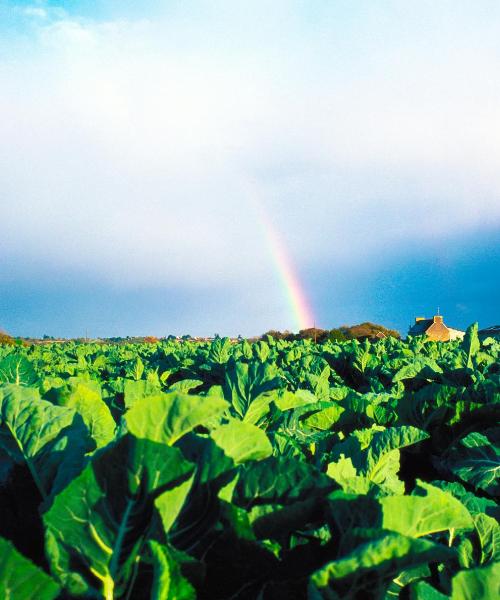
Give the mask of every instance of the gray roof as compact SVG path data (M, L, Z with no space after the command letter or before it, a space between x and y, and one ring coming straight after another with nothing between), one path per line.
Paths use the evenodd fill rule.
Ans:
M427 330L433 323L433 319L423 319L416 322L409 330L409 335L420 335L424 334Z

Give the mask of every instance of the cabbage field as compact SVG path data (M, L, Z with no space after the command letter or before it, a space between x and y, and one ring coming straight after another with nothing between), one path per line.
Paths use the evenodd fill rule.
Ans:
M267 340L254 343L218 338L211 342L167 341L138 344L67 343L25 346L0 346L0 598L12 600L90 599L219 600L362 600L366 599L481 600L500 598L500 483L500 341L490 338L480 341L474 324L461 342L437 343L421 339L331 342Z

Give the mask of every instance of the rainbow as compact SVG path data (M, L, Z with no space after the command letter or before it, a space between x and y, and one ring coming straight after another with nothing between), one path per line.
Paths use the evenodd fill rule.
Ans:
M314 326L315 320L312 308L298 274L294 263L280 233L272 221L263 203L256 198L255 194L251 194L251 200L263 231L277 272L282 283L283 287L290 309L293 320L294 327L298 330L309 328Z

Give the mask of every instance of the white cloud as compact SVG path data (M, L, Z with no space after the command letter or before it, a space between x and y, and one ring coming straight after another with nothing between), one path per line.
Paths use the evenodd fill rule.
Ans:
M41 7L31 6L30 6L23 9L22 10L23 14L27 17L33 17L39 19L45 19L49 16L47 10Z
M4 254L65 268L78 268L121 284L175 282L192 285L213 280L228 284L253 278L267 285L272 271L263 234L248 195L257 194L283 232L296 259L305 266L320 261L359 261L394 244L484 226L499 221L500 165L500 84L493 76L496 57L487 46L472 56L467 46L456 48L437 37L436 51L419 41L394 54L389 42L371 54L355 31L349 45L337 33L328 38L328 30L303 31L296 20L271 13L263 28L241 36L240 46L234 36L243 29L238 14L227 15L217 27L174 15L157 20L93 22L57 12L36 26L38 57L25 56L0 70L0 181L2 192L0 203ZM29 17L45 17L43 8L32 8ZM261 22L247 14L249 31Z

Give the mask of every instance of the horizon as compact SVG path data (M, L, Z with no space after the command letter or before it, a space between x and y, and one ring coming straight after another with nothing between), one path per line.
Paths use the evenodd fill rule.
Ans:
M235 335L222 335L216 332L211 335L194 335L187 333L181 335L177 335L170 333L156 335L154 332L147 334L104 336L97 336L93 337L88 335L88 331L82 336L75 337L55 336L49 334L45 334L41 336L11 336L13 339L43 341L68 341L84 340L89 343L96 341L139 339L146 339L150 338L159 341L163 341L173 338L179 340L186 338L193 340L209 341L218 338L228 338L232 340L244 339L253 340L259 339L266 335L275 333L293 336L312 331L327 332L335 332L344 329L350 329L366 325L382 328L391 332L397 333L402 340L406 339L412 326L417 322L422 320L431 321L437 316L441 316L438 310L437 315L415 317L408 327L408 331L405 332L387 327L382 323L374 323L367 321L351 324L345 324L323 328L316 325L297 331L271 329L265 332L255 334L247 336ZM464 328L463 332L474 325L478 325L479 333L486 330L499 327L499 325L492 325L482 328L476 320ZM444 324L451 329L455 329L445 321ZM5 333L10 334L0 329L0 334Z
M438 306L448 326L462 330L477 320L481 329L500 323L500 81L495 75L500 57L499 3L408 2L310 3L301 0L247 3L233 0L214 5L206 0L125 2L102 0L92 3L0 0L0 224L0 328L15 336L26 337L97 338L174 335L252 337L273 329L295 331L309 326L330 329L349 323L376 322L405 335L416 316L432 317Z

